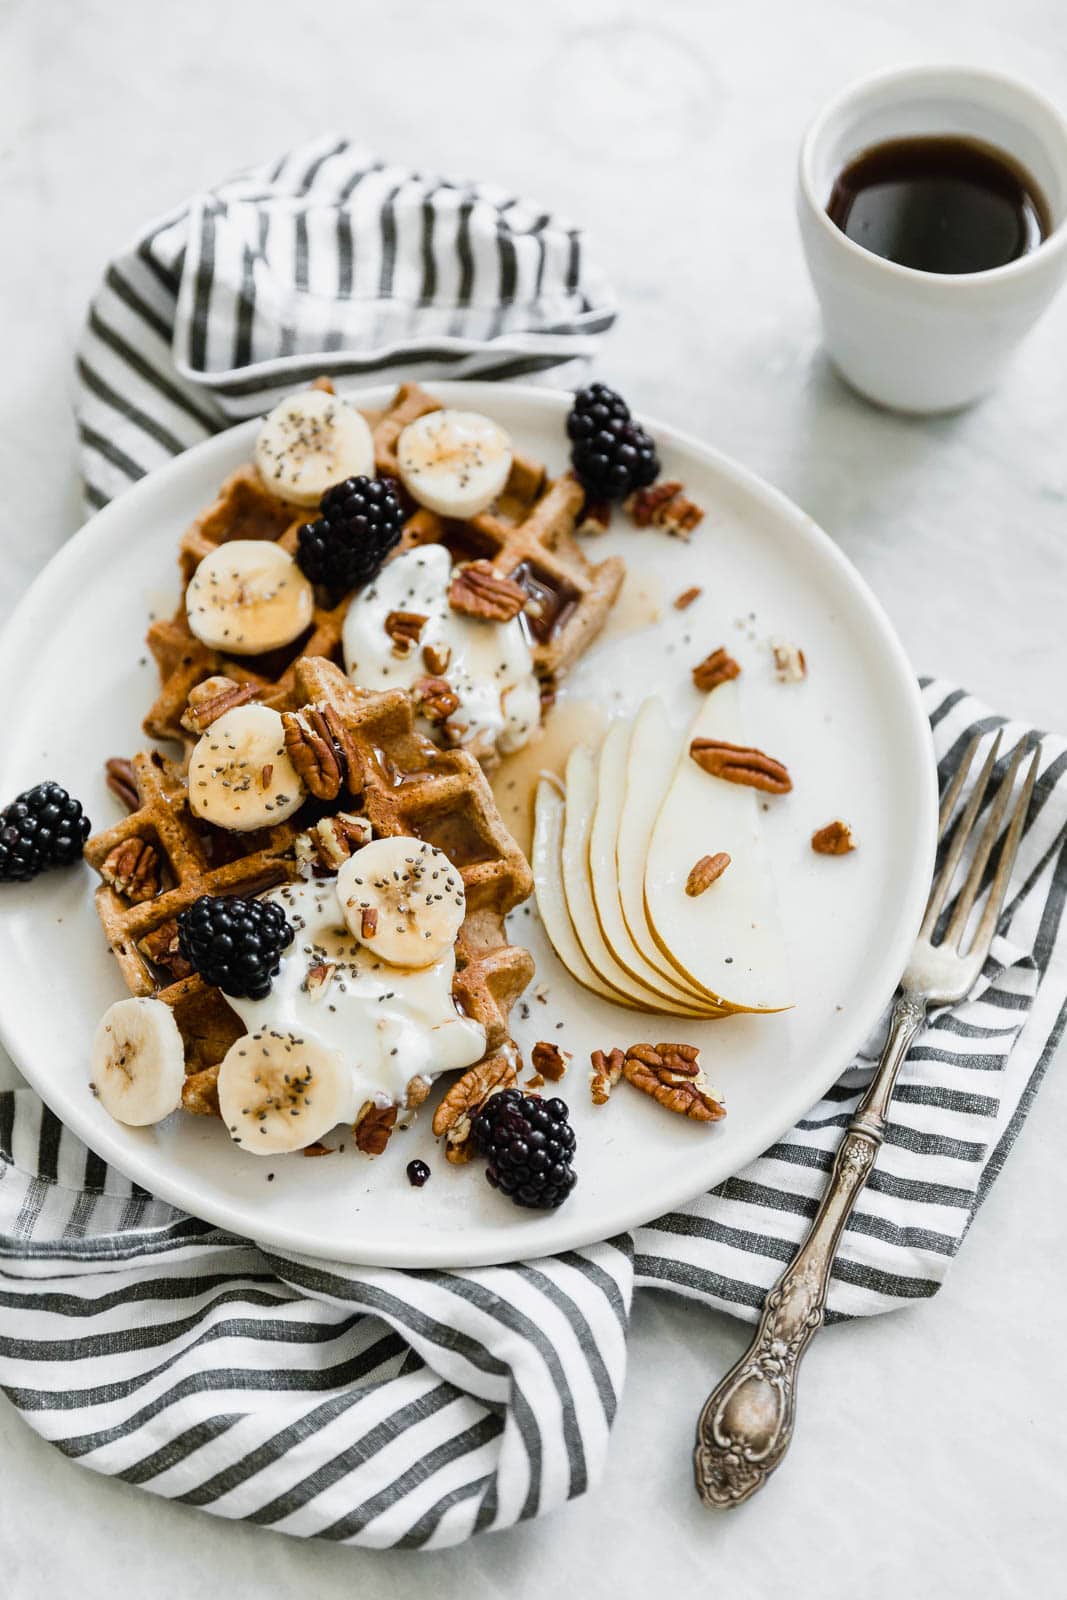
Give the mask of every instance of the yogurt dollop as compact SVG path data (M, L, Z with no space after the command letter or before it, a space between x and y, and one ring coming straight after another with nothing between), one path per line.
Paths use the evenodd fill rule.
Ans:
M453 560L444 545L429 545L408 551L387 565L370 587L352 599L343 627L343 646L346 670L357 686L373 690L409 689L429 672L422 651L429 644L448 654L448 665L441 673L459 699L459 705L443 725L449 744L469 746L479 758L495 751L507 755L526 744L540 724L540 693L529 648L518 618L503 623L471 618L453 610L447 600ZM406 655L395 654L394 642L385 629L386 618L394 611L411 612L427 617L418 645Z
M381 1106L404 1104L408 1084L415 1075L431 1080L442 1073L474 1064L485 1052L485 1029L480 1023L459 1013L451 994L456 956L452 947L432 965L419 969L399 968L382 961L352 936L341 913L334 878L280 886L260 898L281 905L297 934L284 955L269 995L260 1001L226 996L250 1033L268 1029L312 1040L339 1052L351 1076L351 1098L342 1120L353 1121L367 1100Z

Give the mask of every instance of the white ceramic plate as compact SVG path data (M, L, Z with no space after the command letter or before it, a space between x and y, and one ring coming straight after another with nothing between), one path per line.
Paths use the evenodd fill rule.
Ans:
M324 1159L250 1157L234 1148L220 1122L178 1114L156 1129L128 1129L111 1121L88 1091L87 1047L101 1012L124 992L97 922L88 867L47 874L31 885L0 888L0 1033L18 1066L58 1115L101 1155L154 1193L215 1223L281 1248L360 1262L404 1266L465 1266L535 1256L588 1243L660 1215L729 1176L767 1147L820 1097L873 1026L905 963L931 874L937 787L928 728L911 670L885 616L849 563L806 515L745 470L665 425L652 423L667 475L681 478L708 515L690 546L619 522L593 553L622 552L641 587L658 578L664 619L645 631L597 644L568 681L567 692L628 714L651 691L665 692L681 727L697 707L687 668L723 641L741 659L749 736L789 766L795 791L763 814L799 1002L788 1016L732 1018L709 1026L641 1017L598 1000L570 981L544 940L531 908L515 913L514 935L534 951L541 994L514 1023L520 1044L555 1038L575 1053L563 1086L577 1132L579 1183L570 1201L555 1214L521 1212L488 1188L479 1165L451 1168L435 1148L426 1114L373 1162L347 1150ZM0 644L0 796L53 776L83 800L96 828L116 821L121 811L103 782L103 760L142 747L140 722L157 686L143 643L148 613L173 606L178 590L175 560L178 535L227 474L248 458L256 425L251 422L203 444L140 483L74 536L28 592ZM708 1074L729 1107L726 1121L711 1127L676 1118L627 1089L599 1110L590 1105L586 1075L590 1049L666 1037L702 1042ZM441 398L489 412L554 470L566 465L565 395L521 386L439 383ZM846 858L817 858L808 846L812 830L839 815L851 821L860 848ZM795 686L776 681L766 640L772 634L796 641L806 652L810 676ZM432 1179L421 1191L406 1183L403 1166L417 1154L431 1163ZM684 614L669 605L675 593L695 583L705 587L701 600ZM361 392L368 407L385 403L386 389Z

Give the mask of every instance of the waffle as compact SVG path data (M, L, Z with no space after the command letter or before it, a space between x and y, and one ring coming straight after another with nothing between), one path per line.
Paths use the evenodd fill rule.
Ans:
M503 825L478 762L461 750L441 751L414 729L411 699L400 689L378 695L355 689L337 666L322 658L299 658L291 668L294 704L335 708L349 737L348 790L337 800L337 809L359 812L370 820L377 835L411 835L443 848L463 875L467 914L458 937L454 996L465 1013L485 1025L489 1053L507 1039L510 1009L533 975L530 953L506 943L504 915L529 895L533 884L527 863ZM297 835L322 812L310 802L284 825L240 836L204 824L193 817L179 766L156 751L135 756L132 765L139 806L126 819L88 840L84 856L105 880L97 891L97 906L107 939L132 994L156 996L172 1007L185 1043L187 1075L183 1103L188 1111L217 1112L217 1065L244 1027L219 990L185 968L176 947L176 915L202 895L254 893L299 876L294 848ZM161 878L159 892L139 901L124 890L117 852L132 842L152 846Z
M562 676L600 630L622 584L625 566L617 557L590 564L573 535L584 492L569 474L552 481L541 462L516 454L504 492L495 506L466 522L446 521L420 507L409 517L398 550L429 543L445 543L456 559L489 558L500 573L519 582L536 604L522 616L537 673L548 684ZM319 595L309 630L289 647L261 656L231 658L199 642L188 627L183 602L172 619L153 622L147 639L160 671L162 689L144 721L145 732L157 739L186 740L180 721L191 687L217 673L254 687L261 702L280 710L298 706L294 663L305 655L339 661L342 627L349 596L331 610ZM222 543L235 538L274 539L293 555L297 549L298 529L310 514L272 495L252 465L241 468L226 481L214 503L194 521L181 540L179 559L184 586L203 557ZM439 402L415 384L403 384L385 411L367 414L374 441L376 471L389 477L397 474L396 444L401 430L416 418L441 407Z

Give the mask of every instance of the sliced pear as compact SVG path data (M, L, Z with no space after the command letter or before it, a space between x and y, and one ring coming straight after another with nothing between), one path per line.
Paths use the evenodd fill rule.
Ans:
M587 746L576 746L569 756L565 773L566 797L561 857L563 884L567 907L575 934L589 964L611 988L644 1010L674 1015L708 1015L708 1008L672 1000L650 986L632 977L615 958L603 935L597 918L589 871L589 840L596 799L596 759Z
M616 865L620 905L628 933L646 962L665 978L685 982L683 976L660 949L647 919L644 894L645 869L649 846L656 821L679 760L680 737L668 720L662 700L653 696L642 704L632 726L626 769L623 799L616 838Z
M564 818L564 801L556 780L544 775L539 781L536 793L535 823L531 862L535 881L535 892L539 914L549 940L563 965L580 984L599 996L624 1006L632 1004L602 980L589 964L577 940L567 908L560 865Z
M677 975L668 976L644 957L629 932L620 903L616 845L626 788L626 770L632 727L630 721L621 719L612 722L602 744L597 765L595 807L589 839L589 869L596 915L604 939L612 955L628 975L665 998L668 1002L701 1012L710 1010L707 998Z
M644 895L649 925L661 951L682 976L735 1011L776 1011L792 1005L786 956L770 876L760 840L756 791L706 774L689 756L690 741L699 737L744 744L737 684L732 681L720 685L707 698L686 737L650 840L645 870ZM684 892L690 868L701 855L722 851L732 859L725 873L703 894L692 898Z

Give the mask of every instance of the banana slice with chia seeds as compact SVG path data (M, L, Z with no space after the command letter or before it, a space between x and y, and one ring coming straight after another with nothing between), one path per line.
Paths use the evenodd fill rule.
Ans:
M420 504L444 517L467 519L486 509L502 493L510 473L513 456L511 438L498 424L480 413L443 409L420 416L401 431L396 445L400 477L408 491Z
M325 490L349 477L374 474L374 447L370 428L361 413L334 394L310 388L283 399L263 420L255 447L256 466L267 487L282 498L301 506L317 506Z
M187 780L190 805L194 815L233 832L246 832L280 823L293 814L305 799L305 788L285 748L284 726L280 713L259 703L238 706L216 719L198 741L190 756Z
M256 655L294 642L311 624L315 598L311 584L289 553L273 541L237 539L223 543L201 560L186 589L186 611L190 630L207 645L234 655Z
M465 916L465 889L460 873L441 849L409 836L392 836L375 840L355 852L339 869L336 890L344 918L354 936L383 960L398 967L423 968L437 961L453 946Z
M311 1039L286 1032L264 1029L243 1036L232 1045L220 1065L217 1082L220 1112L231 1137L243 1149L255 1155L272 1155L299 1150L319 1139L340 1122L352 1119L352 1083L339 1052Z
M144 1126L160 1122L179 1106L185 1077L184 1045L172 1011L164 1002L148 997L132 997L114 1003L103 1016L95 1034L90 1054L91 1088L105 1109L118 1121L131 1126Z

